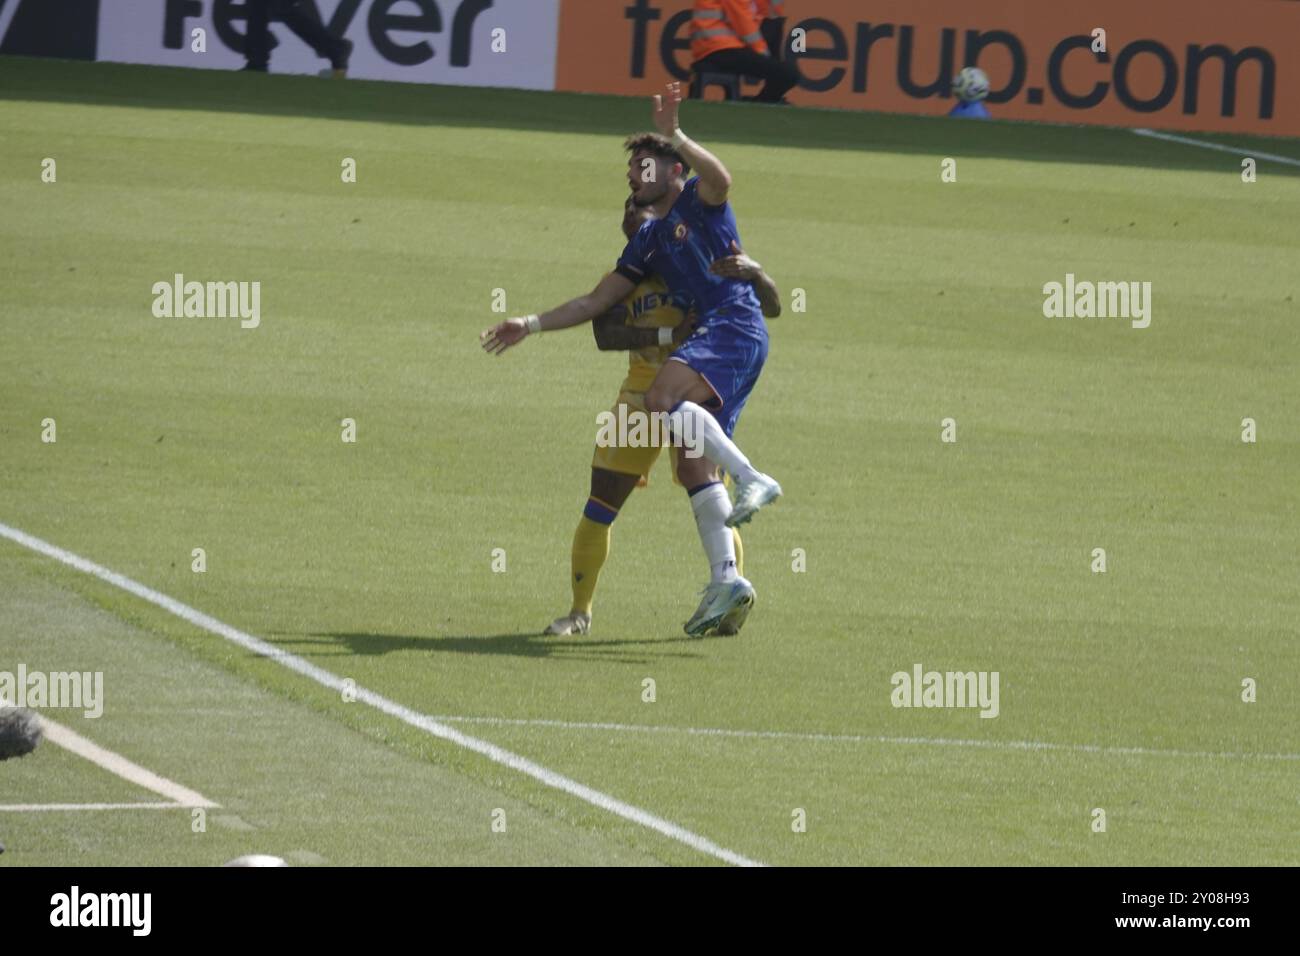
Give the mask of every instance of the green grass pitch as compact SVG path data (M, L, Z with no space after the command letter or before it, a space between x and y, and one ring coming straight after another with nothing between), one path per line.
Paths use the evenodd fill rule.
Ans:
M1297 143L1223 137L1240 155L1145 139L1129 132L687 103L682 125L729 164L742 237L787 295L766 368L736 434L749 456L783 482L786 497L744 529L746 569L759 601L740 638L689 640L680 632L706 574L690 511L662 465L617 519L589 638L540 638L540 628L568 608L569 540L586 495L596 414L612 404L626 360L597 352L587 330L545 336L491 359L476 344L499 288L511 315L537 311L588 290L618 257L625 135L650 125L647 103L622 99L0 59L0 521L89 558L403 704L765 864L1300 864L1300 512L1299 169L1261 159L1257 183L1242 182L1240 160L1254 148L1300 158ZM251 851L332 864L710 864L718 859L385 716L87 576L0 538L0 669L104 671L104 717L50 713L96 742L221 804L197 834L188 810L0 812L1 864L214 864ZM49 744L0 768L0 804L134 802L158 797ZM173 277L261 282L261 324L153 317L151 285ZM1065 278L1151 281L1152 322L1044 318L1042 286ZM926 670L999 672L1000 712L891 706L891 675L920 663ZM356 419L356 444L340 441L341 419ZM340 181L343 158L357 160L357 182ZM1091 572L1093 548L1106 549L1107 572ZM208 571L190 571L195 547L206 549ZM44 158L57 161L57 182L41 182ZM43 419L56 420L57 442L41 442ZM943 419L955 419L957 442L940 441Z

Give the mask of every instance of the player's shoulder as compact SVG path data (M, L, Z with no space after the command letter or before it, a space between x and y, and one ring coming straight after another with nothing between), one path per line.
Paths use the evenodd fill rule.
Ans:
M636 251L643 254L653 245L653 234L657 220L652 218L641 223L628 241L627 246L629 250Z

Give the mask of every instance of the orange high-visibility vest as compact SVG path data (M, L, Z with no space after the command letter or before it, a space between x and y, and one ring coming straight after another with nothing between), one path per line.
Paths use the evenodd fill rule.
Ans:
M691 28L691 48L693 61L698 61L719 50L749 48L766 56L768 49L760 31L760 19L755 0L695 0Z

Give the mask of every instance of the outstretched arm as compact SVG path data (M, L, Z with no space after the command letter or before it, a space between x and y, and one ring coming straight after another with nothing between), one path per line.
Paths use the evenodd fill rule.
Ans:
M693 318L687 317L675 327L650 328L632 327L626 325L626 308L619 306L607 312L593 321L593 332L599 349L605 351L630 351L659 346L680 345L694 328Z
M614 306L634 288L632 281L617 273L610 273L590 292L542 314L508 319L480 332L480 343L485 350L492 354L500 354L533 333L563 329L591 321Z
M732 183L731 177L726 168L717 157L681 132L678 121L679 105L682 99L680 83L669 83L665 94L654 96L652 116L655 126L662 135L671 138L676 149L698 174L700 182L698 187L700 198L709 205L719 206L727 201Z
M745 255L737 243L732 241L732 256L715 260L710 267L710 271L718 275L752 283L759 298L763 314L766 318L774 318L780 316L782 308L779 288L774 281L755 260Z

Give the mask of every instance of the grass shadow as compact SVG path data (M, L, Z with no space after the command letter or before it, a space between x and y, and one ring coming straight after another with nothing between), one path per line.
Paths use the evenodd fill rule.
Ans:
M291 645L318 645L321 649L336 648L341 655L372 656L407 651L483 655L502 655L530 658L555 658L570 661L588 661L643 664L668 658L691 659L700 657L700 653L679 651L668 646L683 643L698 644L701 639L686 637L619 639L545 636L537 633L516 633L481 635L429 636L359 632L328 632L308 635L278 635ZM306 656L328 656L308 652Z

